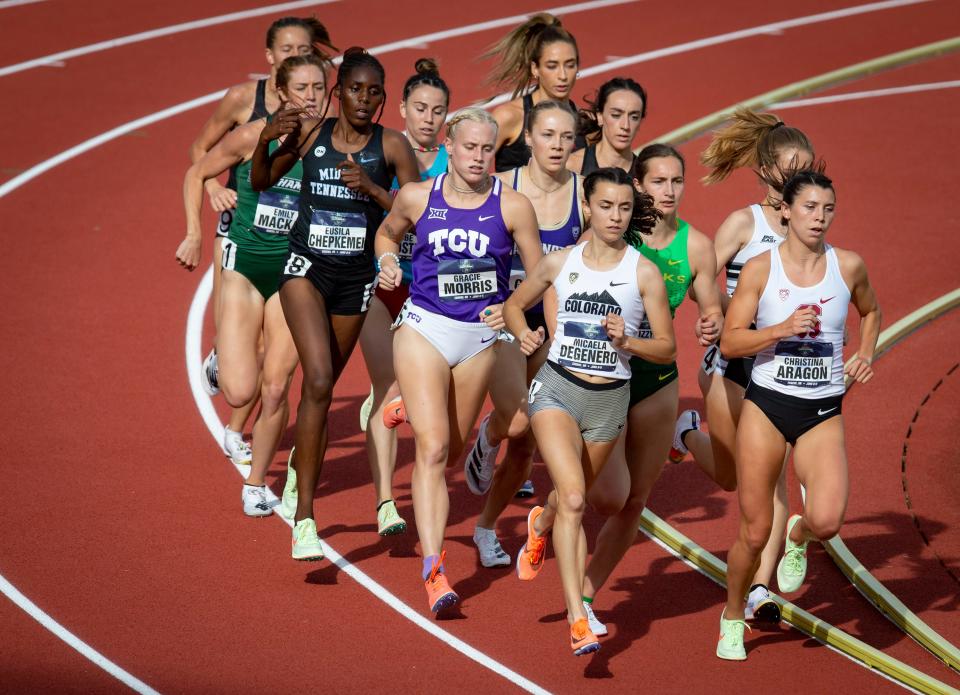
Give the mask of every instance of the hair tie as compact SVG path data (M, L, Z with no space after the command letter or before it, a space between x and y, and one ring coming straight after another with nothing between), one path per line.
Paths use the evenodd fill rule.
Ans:
M771 130L774 130L785 125L783 121L778 121L772 128Z

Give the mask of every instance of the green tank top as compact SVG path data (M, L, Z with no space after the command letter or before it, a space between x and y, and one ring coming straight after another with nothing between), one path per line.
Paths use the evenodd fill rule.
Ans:
M688 255L688 240L689 224L678 218L678 228L674 238L666 248L657 250L645 245L638 246L638 250L648 259L657 265L663 276L666 286L671 314L673 316L676 310L683 301L691 282L691 271Z
M276 184L267 190L259 192L253 190L250 183L251 161L243 162L236 167L237 181L237 205L230 231L230 238L239 242L258 243L271 246L287 245L287 237L297 219L302 173L302 163L299 159L291 170L282 176ZM271 154L275 151L279 144L274 140L268 148Z

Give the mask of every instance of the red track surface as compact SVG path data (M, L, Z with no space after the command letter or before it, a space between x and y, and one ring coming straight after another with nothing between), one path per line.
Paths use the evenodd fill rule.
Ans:
M0 201L9 241L0 260L8 314L0 439L15 489L25 491L29 505L4 508L0 573L70 630L157 690L304 690L320 682L338 692L388 687L408 692L468 683L471 690L510 690L512 685L415 627L330 564L308 567L289 562L286 525L246 520L238 512L239 482L198 417L183 371L183 333L187 308L199 278L177 270L172 253L183 229L179 190L188 145L210 107L158 123L58 167ZM552 563L534 586L520 586L510 573L480 569L469 537L480 502L467 493L455 468L448 550L451 579L465 600L461 620L445 621L442 627L549 690L634 691L639 683L661 692L748 687L764 693L787 672L804 676L780 690L874 692L893 686L790 629L751 635L749 666L721 665L710 652L723 592L649 542L638 542L598 600L599 616L611 622L612 634L591 662L567 658L558 580ZM956 216L946 205L950 177L933 169L943 152L956 151L957 95L947 91L794 110L784 117L810 134L838 182L841 211L832 241L863 253L890 322L955 286ZM111 127L236 82L261 68L260 48L266 17L153 40L0 79L11 103L38 106L2 112L3 179ZM876 383L851 393L846 410L854 495L844 536L855 553L931 624L951 638L948 576L921 542L903 503L899 457L906 426L923 395L944 372L925 356L957 341L956 317L948 317L905 341L879 363ZM940 1L765 35L635 66L621 71L639 77L653 97L646 138L759 92L869 58L949 36L955 29L952 3ZM384 542L374 534L373 499L356 413L367 387L362 360L356 358L339 386L330 427L334 438L316 504L321 535L349 560L415 609L423 610L414 534ZM799 15L802 10L740 0L702 5L682 19L638 3L573 15L566 22L579 37L584 65ZM53 1L0 11L12 34L0 53L0 65L196 17L183 2L119 13L116 2L95 2L85 21L71 3ZM6 689L108 690L122 687L4 600L0 600L5 636L0 641L0 666ZM533 2L458 6L457 12L420 16L410 3L339 3L318 9L339 45L378 44L537 8ZM874 612L818 551L800 605L956 687L959 680ZM650 507L721 557L734 533L735 503L686 464L667 469ZM384 55L393 96L418 54L438 55L458 105L483 95L473 57L503 29ZM707 232L729 211L758 197L756 187L745 173L717 188L689 185L684 216ZM955 78L958 59L947 57L855 83L846 90ZM694 376L698 353L689 340L681 347L683 405L698 400ZM401 513L412 520L408 488L413 445L405 431L397 487ZM498 527L508 551L516 551L527 505L513 505ZM390 7L392 20L358 32L350 19ZM203 17L246 8L223 0L203 5ZM686 145L692 183L702 139ZM578 83L577 96L593 90L607 74ZM803 15L834 8L826 1L804 3ZM939 376L911 379L912 364ZM890 562L919 552L923 565ZM690 324L689 309L680 313L679 333ZM548 487L541 468L535 477L540 493ZM926 591L938 599L910 603ZM893 522L898 532L874 538ZM54 13L70 31L51 25Z

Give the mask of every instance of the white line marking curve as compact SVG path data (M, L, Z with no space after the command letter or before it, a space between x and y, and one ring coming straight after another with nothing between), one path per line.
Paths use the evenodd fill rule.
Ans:
M951 80L932 83L924 83L887 88L844 93L819 97L791 100L773 104L768 108L780 110L864 99L870 98L908 94L956 88L960 87L960 80Z

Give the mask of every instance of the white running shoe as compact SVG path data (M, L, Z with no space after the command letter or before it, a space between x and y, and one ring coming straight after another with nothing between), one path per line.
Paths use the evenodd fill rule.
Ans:
M201 374L201 383L204 390L209 396L216 396L220 391L218 380L218 364L216 348L212 348L202 363Z
M265 493L265 486L256 486L244 484L242 492L243 511L245 515L253 517L262 517L270 515L272 511L267 501Z
M779 605L774 601L766 587L762 585L758 585L749 593L746 604L745 613L745 619L773 623L779 623L781 619L781 614Z
M699 413L695 410L685 410L680 415L676 423L674 436L672 445L669 455L669 459L674 463L680 463L689 451L683 442L682 437L686 432L692 430L699 430L701 421Z
M298 496L297 485L296 472L292 465L295 449L293 446L287 460L287 475L286 480L282 494L280 508L281 515L288 519L293 519L296 513Z
M596 636L604 636L608 634L608 627L596 617L591 604L584 601L583 606L586 613L589 626L591 631Z
M512 563L511 557L504 551L494 530L476 527L473 536L473 541L478 549L482 566L488 568L510 566Z
M252 461L252 450L249 444L243 440L242 433L225 428L223 447L226 455L230 458L235 465L250 465Z
M474 495L483 495L488 491L492 483L493 473L500 445L492 446L488 444L486 434L490 418L489 414L481 421L476 441L464 463L465 476L468 488Z
M361 431L366 432L368 423L373 405L374 392L372 384L371 386L370 393L361 406L360 411L360 427Z

